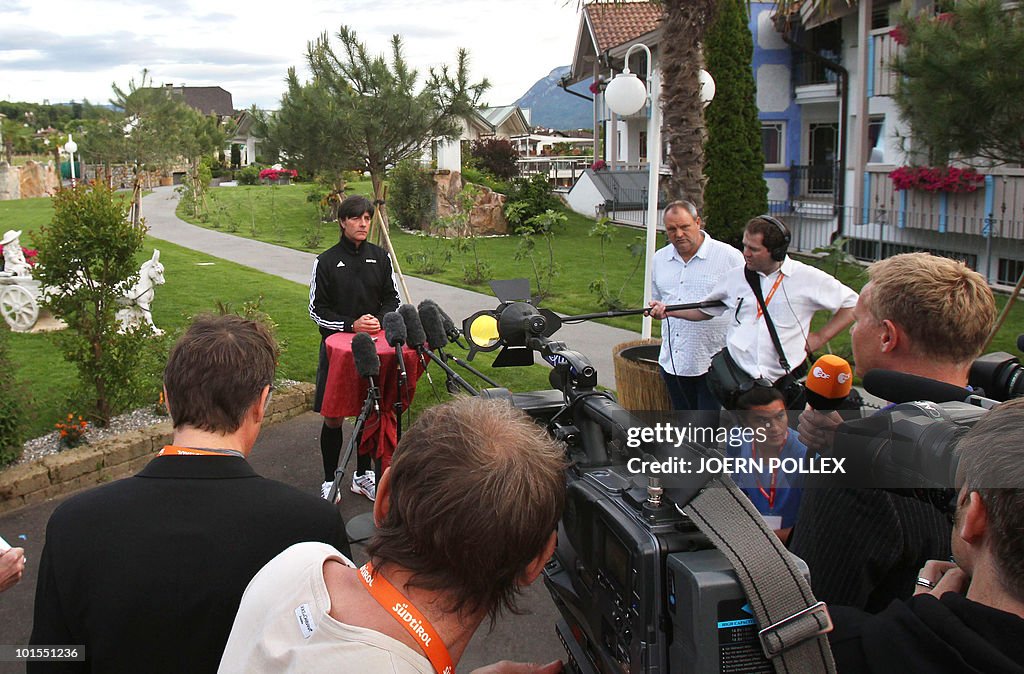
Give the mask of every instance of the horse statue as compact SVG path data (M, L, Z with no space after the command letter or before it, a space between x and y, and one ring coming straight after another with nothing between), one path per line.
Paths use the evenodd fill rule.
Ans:
M165 284L164 267L159 261L160 250L155 249L152 258L141 265L139 272L139 279L134 285L127 289L123 297L119 299L119 303L125 307L117 312L116 317L120 324L119 332L126 332L145 323L151 327L155 335L161 335L165 333L154 325L151 310L151 304L155 295L155 286Z

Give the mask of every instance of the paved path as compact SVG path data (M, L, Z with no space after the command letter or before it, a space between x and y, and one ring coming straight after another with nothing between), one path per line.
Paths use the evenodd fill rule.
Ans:
M188 224L176 217L174 213L178 197L171 187L159 187L143 199L142 213L153 237L257 269L308 286L314 255L308 253L224 233ZM563 326L555 336L571 348L585 355L598 370L599 384L614 389L613 349L618 344L639 338L639 333L587 321L587 323ZM406 281L414 304L430 297L457 321L483 309L497 307L497 300L492 296L406 275Z

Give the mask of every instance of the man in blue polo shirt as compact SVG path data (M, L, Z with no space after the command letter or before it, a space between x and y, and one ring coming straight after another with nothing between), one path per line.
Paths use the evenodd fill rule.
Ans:
M807 450L787 424L787 412L783 394L764 379L764 386L756 386L737 399L741 423L753 431L753 441L729 446L727 452L731 457L764 460L764 470L734 473L732 477L783 543L787 543L799 510L802 483L799 473L769 468L769 459L803 459Z

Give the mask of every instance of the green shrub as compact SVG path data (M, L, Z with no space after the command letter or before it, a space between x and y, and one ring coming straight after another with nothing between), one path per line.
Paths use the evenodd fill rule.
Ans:
M238 183L242 185L256 185L259 181L259 175L260 169L255 165L250 165L240 170L237 175Z
M40 264L35 273L42 286L51 289L44 299L44 306L68 323L68 329L54 336L67 360L77 366L80 389L73 397L88 418L102 426L140 396L144 388L154 383L144 379L146 373L154 371L142 366L143 359L153 356L162 340L151 340L151 329L144 327L121 334L116 316L124 287L139 274L136 254L142 250L146 227L133 225L128 216L126 201L103 185L88 186L81 182L76 188L59 190L53 198L53 221L36 235Z
M553 195L551 186L544 174L536 174L530 178L517 178L513 180L505 207L505 213L514 234L520 234L530 220L544 214L548 211L561 211L561 202Z
M5 373L0 378L0 468L7 465L20 458L26 430L26 419L24 410L28 407L22 386L10 375L15 370L8 353L6 330L0 331L0 372Z
M485 171L471 166L464 166L462 174L464 181L473 184L485 186L498 193L507 195L511 190L511 186L509 182L497 179Z
M389 173L389 189L388 207L392 223L408 230L421 230L429 223L433 211L434 183L431 172L420 167L415 159L407 159L398 163Z

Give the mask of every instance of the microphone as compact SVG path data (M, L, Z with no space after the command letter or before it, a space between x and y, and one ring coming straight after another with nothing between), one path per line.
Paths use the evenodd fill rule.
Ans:
M400 314L396 312L388 312L382 317L382 322L386 340L388 344L396 349L396 354L399 373L400 381L404 382L407 376L402 347L407 342L407 331L405 323Z
M426 299L421 302L419 306L420 310L425 306L432 306L436 307L441 318L443 328L449 342L456 344L463 348L465 348L459 341L461 334L460 330L455 325L453 320L437 303L430 299Z
M373 341L367 333L357 333L352 341L352 352L357 372L360 376L369 380L368 400L372 398L375 412L379 412L379 397L375 383L375 377L379 376L380 361Z
M427 376L429 383L433 384L432 378L427 368L427 364L424 358L424 344L426 340L426 336L418 313L416 309L413 305L407 303L401 305L398 309L399 314L403 320L407 331L407 341L408 345L416 350L422 367Z
M813 409L820 411L831 410L836 410L847 397L851 391L853 378L852 369L849 363L843 358L830 354L825 354L816 360L807 376L805 383L807 401Z
M439 308L435 305L421 303L419 309L420 319L422 323L430 349L435 351L439 350L448 344L448 340L444 328Z
M926 401L937 403L967 400L972 394L962 387L915 375L883 369L874 369L867 372L863 379L864 388L873 395L894 403L901 403L917 401Z

